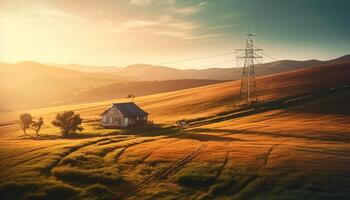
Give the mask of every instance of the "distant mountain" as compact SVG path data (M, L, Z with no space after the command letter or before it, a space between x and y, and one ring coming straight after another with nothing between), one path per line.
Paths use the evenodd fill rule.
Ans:
M134 64L136 65L131 65L124 68L116 68L110 69L103 71L103 73L114 74L118 74L130 77L133 77L140 80L165 80L188 79L200 79L223 80L236 80L240 78L242 72L242 68L212 68L200 70L192 69L187 69L183 70L162 66L156 66L144 64ZM297 69L307 67L318 65L329 64L333 64L345 62L350 62L350 55L342 56L342 57L326 61L312 60L301 61L289 60L284 60L261 64L256 64L256 75L264 75L278 73Z
M214 80L236 80L241 78L242 68L213 68L200 70L192 69L181 70L168 67L138 64L122 68L107 67L97 68L91 67L87 69L80 65L61 67L27 61L13 64L4 63L0 63L0 111L5 111L59 105L67 103L79 103L79 101L90 101L121 97L125 96L128 93L134 93L138 96L151 94L212 84L219 82ZM350 63L350 55L346 55L338 58L326 61L313 60L301 61L285 60L262 64L256 66L256 75L266 75L289 71L304 68L329 64ZM194 79L205 79L203 80L192 80Z
M80 72L57 67L50 66L34 62L26 61L28 62L21 62L13 64L0 63L0 94L1 98L0 103L0 108L6 110L14 108L23 108L52 105L56 104L69 97L71 93L116 82L119 79L114 75L103 75Z
M93 101L124 97L129 94L133 94L138 96L178 90L218 83L224 81L208 80L186 80L164 81L151 81L135 82L136 78L123 76L118 74L114 74L97 72L92 72L88 73L29 61L12 64L4 63L0 63L0 112L8 112L12 111L57 105L63 105L68 103L93 102Z
M104 71L113 70L118 67L108 66L89 66L74 64L52 64L50 63L47 65L59 67L72 70L83 72L91 73Z
M192 79L181 79L179 80L153 81L132 82L116 83L111 84L103 86L96 88L89 89L83 92L77 93L70 98L72 103L77 102L94 102L104 100L109 100L115 98L125 98L127 95L132 94L136 96L141 96L174 91L203 86L215 84L224 82L226 81L220 80Z
M346 55L339 57L338 58L326 61L325 60L325 64L334 64L343 63L350 62L350 54L348 55Z

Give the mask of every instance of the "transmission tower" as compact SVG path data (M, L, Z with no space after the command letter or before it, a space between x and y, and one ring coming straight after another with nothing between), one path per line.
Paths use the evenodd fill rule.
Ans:
M237 60L240 59L244 59L243 73L242 74L240 90L239 101L239 105L248 105L252 103L257 102L258 99L257 94L256 84L255 77L255 61L258 62L257 59L262 59L262 49L256 48L254 48L253 39L254 35L249 30L246 36L246 44L245 49L237 49L237 52L239 52L240 52L240 55L237 54Z

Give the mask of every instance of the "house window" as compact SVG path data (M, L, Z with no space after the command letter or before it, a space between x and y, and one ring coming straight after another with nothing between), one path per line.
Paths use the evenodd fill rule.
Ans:
M139 116L138 117L137 115L136 120L139 120Z
M102 118L103 122L106 122L107 121L106 116L103 116Z

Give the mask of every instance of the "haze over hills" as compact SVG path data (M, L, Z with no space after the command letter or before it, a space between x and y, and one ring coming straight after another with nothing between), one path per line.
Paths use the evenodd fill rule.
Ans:
M124 76L130 80L144 81L165 80L188 79L200 79L223 80L239 80L242 72L242 67L220 68L196 69L180 69L164 66L160 66L145 64L136 64L125 67L96 67L72 64L68 65L60 65L54 64L53 65L68 69L85 72ZM276 73L312 66L335 63L350 62L350 54L337 58L325 61L316 60L316 59L302 61L292 60L283 60L260 64L256 64L256 75L264 75Z
M112 99L115 98L125 98L127 95L132 94L136 96L141 96L160 93L186 89L191 88L209 85L226 82L222 80L192 79L179 79L177 80L153 81L124 82L120 83L114 83L107 85L95 88L89 89L80 93L78 93L70 98L71 103L78 102L93 102Z
M124 68L111 68L107 70L100 71L104 73L115 74L121 74L141 80L164 80L187 79L203 79L226 80L236 80L241 78L242 68L218 68L200 69L202 70L194 69L186 69L184 70L161 66L157 66L144 64L134 64L136 65L131 65ZM301 61L289 60L284 60L261 64L256 64L256 75L264 75L276 73L307 67L325 64L346 62L350 62L350 55L347 55L334 59L326 61L312 60Z
M78 71L91 73L96 72L112 70L118 67L108 66L91 66L75 64L61 64L47 63L47 65L60 67L63 68Z
M191 69L185 70L147 65L134 65L123 68L102 68L101 71L91 72L97 68L86 69L89 73L81 71L85 66L75 65L72 67L76 69L81 69L80 71L53 66L28 61L14 64L0 63L1 82L0 86L1 96L7 97L0 100L1 108L2 112L7 111L56 105L62 105L68 103L73 103L92 102L98 100L107 100L111 98L119 98L131 93L138 95L146 95L212 84L220 82L214 80L226 80L239 79L241 75L241 68L215 68L200 70ZM350 56L344 56L339 58L327 61L310 60L306 61L290 61L292 60L279 61L258 65L256 69L258 75L264 75L288 71L296 69L318 65L342 63L350 61ZM164 81L154 82L154 80L178 80L176 81ZM205 79L203 80L192 80L194 79Z
M350 111L348 104L350 96L350 63L344 63L309 67L276 74L257 77L257 82L260 104L244 107L236 107L240 84L239 80L165 93L136 97L135 102L148 113L153 125L118 129L109 129L97 126L94 120L99 119L101 113L113 103L126 101L123 99L114 99L94 103L45 108L29 111L35 117L42 116L46 123L37 137L31 130L26 137L16 124L6 123L15 120L18 114L4 117L0 115L1 127L1 161L0 181L7 185L0 187L0 193L9 194L17 198L31 187L31 193L38 194L44 199L49 199L51 193L57 194L61 191L69 191L65 197L86 197L88 189L99 183L102 192L91 195L96 199L105 191L113 191L108 199L117 199L130 193L126 188L142 187L141 192L131 193L130 197L137 199L153 199L165 194L173 199L196 199L199 195L203 199L228 199L232 197L263 199L311 199L315 196L319 199L350 199L348 188L350 181L344 174L349 174L350 137L348 124ZM84 120L83 125L84 131L73 138L61 138L59 129L50 124L57 113L64 110L75 110ZM184 128L177 128L171 125L179 119L186 119L188 123ZM140 180L160 180L145 186ZM174 174L158 177L169 171ZM13 187L22 192L14 193ZM85 188L78 187L84 184Z
M44 106L53 105L58 102L60 97L66 95L74 91L79 91L91 87L96 87L117 81L117 78L106 75L90 74L72 70L56 67L46 65L34 62L21 62L14 64L8 64L4 63L0 64L0 74L1 82L0 86L1 96L7 98L1 98L1 106L4 110L9 109L12 107L25 107L28 105L40 105Z
M154 116L156 116L155 120L165 120L173 121L185 114L190 118L197 117L200 115L214 114L223 111L236 103L239 93L240 80L236 80L212 85L189 89L151 95L143 97L137 94L136 101ZM340 64L330 64L299 69L281 73L257 77L257 88L260 101L271 100L310 92L328 88L336 87L344 85L350 85L350 63L342 63ZM106 86L102 86L100 91L96 88L83 92L87 97L97 99L101 96L106 95L105 93L110 93L110 89L125 92L122 88L128 88L128 84L123 83L121 88L116 87L119 84L111 84ZM113 99L109 100L105 99L102 103L96 102L92 104L86 104L86 108L91 111L90 107L93 107L94 112L97 116L108 104L119 100ZM337 104L345 104L349 97L347 92L340 95L328 98L332 99L337 98ZM156 86L156 82L145 82L146 86L139 83L129 83L132 85L138 85L139 88L151 86ZM87 102L83 95L80 97L78 92L76 96L72 95L72 99L77 98L81 98L82 102ZM329 108L334 112L343 112L347 109L340 107L337 109ZM70 109L78 107L80 111L84 113L84 108L77 105ZM176 81L164 81L164 83L176 83ZM322 104L323 108L332 106ZM311 112L316 112L319 107ZM161 88L158 84L157 88Z
M203 80L180 80L173 82L149 82L133 83L136 79L132 77L127 77L119 74L99 73L88 73L59 67L47 65L35 62L26 61L13 64L0 63L0 93L2 97L0 100L0 112L5 112L13 110L60 105L68 103L90 102L96 100L102 100L108 98L123 97L131 93L138 95L153 94L153 93L171 91L178 89L183 89L217 83L223 81ZM96 92L96 95L91 95L91 91ZM177 83L170 86L168 83Z

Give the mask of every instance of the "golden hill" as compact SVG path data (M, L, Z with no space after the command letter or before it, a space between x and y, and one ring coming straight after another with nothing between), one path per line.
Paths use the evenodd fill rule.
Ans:
M18 110L29 109L59 105L73 104L88 102L93 102L115 98L123 98L129 94L140 95L147 95L161 92L165 92L201 86L222 82L213 80L190 80L158 81L160 82L151 81L135 82L135 78L114 74L95 72L90 73L77 71L69 69L32 62L21 62L13 64L0 63L0 94L3 98L0 99L0 113L9 112Z
M154 126L123 129L110 129L96 128L93 122L86 121L83 125L85 130L74 138L68 139L59 137L59 130L49 124L56 113L63 110L74 110L80 113L84 119L95 119L111 102L126 101L126 99L115 99L108 101L70 106L54 107L29 111L38 116L43 116L46 124L38 137L31 133L27 137L14 125L1 126L0 155L0 168L5 169L0 172L0 195L6 198L33 198L50 199L54 198L119 199L279 199L350 199L349 186L350 140L348 123L350 119L349 97L350 89L350 64L333 64L292 71L274 75L259 77L257 83L261 104L244 108L235 107L239 89L239 81L234 81L196 88L135 98L136 103L149 112L152 120L156 123ZM182 118L189 119L189 125L182 130L168 124Z
M150 113L151 118L157 121L172 121L183 118L192 118L219 113L236 106L239 93L240 81L233 81L213 85L190 89L172 92L139 97L134 100L147 111ZM350 84L349 75L350 77L350 65L346 63L342 64L317 66L305 69L301 69L289 72L285 72L280 74L257 77L257 88L260 101L265 101L317 91L323 89L341 86ZM76 110L89 117L95 117L113 102L130 101L126 99L114 99L106 101L72 106L65 106L34 110L34 113L56 112L60 110L69 109Z

